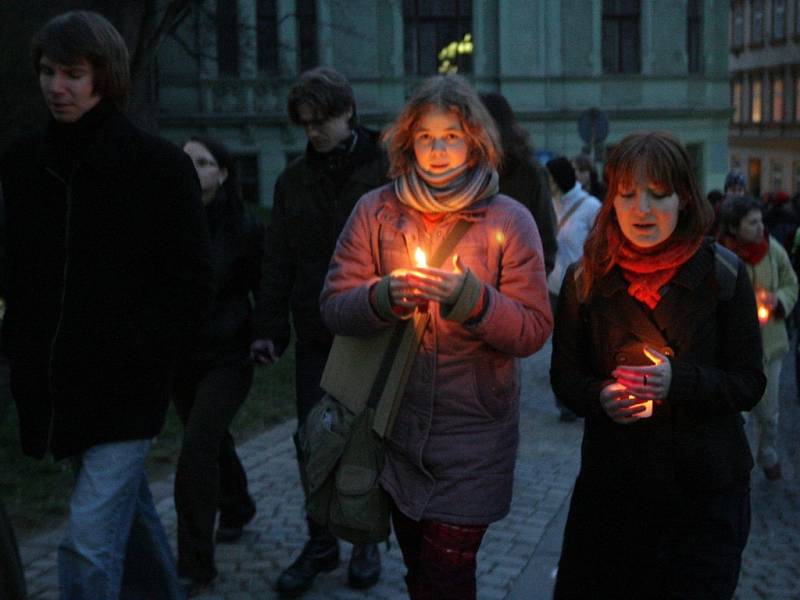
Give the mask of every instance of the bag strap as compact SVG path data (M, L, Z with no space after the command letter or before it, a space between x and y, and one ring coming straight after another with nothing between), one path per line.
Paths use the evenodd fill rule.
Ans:
M398 322L395 326L390 342L385 353L366 405L375 408L374 429L382 437L390 432L399 406L400 392L393 398L388 398L383 392L390 373L397 363L398 359L402 359L399 365L401 384L400 389L404 389L411 361L417 353L421 339L430 317L430 313L420 313L411 319ZM470 220L460 219L453 227L437 249L429 263L433 267L438 268L447 258L472 225ZM405 336L413 336L407 346L406 356L401 357L396 356Z
M575 202L565 214L558 220L556 232L557 233L559 232L569 219L581 205L582 205L586 198L586 196L583 196Z

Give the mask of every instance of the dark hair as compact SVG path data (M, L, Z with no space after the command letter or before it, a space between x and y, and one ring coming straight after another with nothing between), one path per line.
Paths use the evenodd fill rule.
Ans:
M614 209L614 201L620 188L634 180L640 171L648 179L677 194L680 202L678 222L672 236L680 242L691 243L704 235L713 221L714 215L713 209L700 193L689 156L682 144L670 133L657 131L636 133L626 136L614 147L607 159L604 172L608 188L607 194L585 243L581 264L582 273L581 298L588 299L596 281L612 269L619 249L612 240L623 239ZM610 228L616 228L619 235L609 236L608 232Z
M352 115L349 122L351 127L355 127L357 123L355 100L352 88L347 79L334 69L326 67L317 67L301 74L290 90L287 102L288 113L292 123L301 124L298 112L300 106L305 105L309 107L315 118L326 120L340 116L352 108Z
M463 77L453 74L432 76L424 81L411 97L393 123L384 134L383 139L386 144L390 167L389 178L396 178L410 171L415 160L413 148L415 125L426 111L435 108L456 113L460 120L470 151L469 160L471 165L485 161L491 168L496 169L500 163L502 155L498 133L493 119L470 84Z
M576 181L576 173L573 165L565 156L559 156L548 161L545 166L548 172L559 189L562 193L566 193L570 191L575 187Z
M720 211L720 235L723 236L727 234L734 236L739 227L741 220L754 210L763 211L763 206L759 199L749 196L739 196L737 197L728 197L722 204Z
M576 171L588 171L590 175L589 189L589 193L602 201L605 196L605 186L600 180L598 172L589 155L582 153L573 157L572 162Z
M36 74L40 69L40 62L43 55L56 62L66 65L73 65L85 58L93 68L93 93L116 104L119 109L124 108L130 92L130 77L129 56L125 41L115 27L103 15L90 11L71 11L55 17L46 23L33 37L31 47L31 56Z
M223 142L215 138L203 136L192 136L186 141L197 143L205 147L210 153L216 161L218 166L227 170L227 176L223 184L223 188L229 201L241 201L241 194L236 166L232 156Z
M501 94L497 92L480 93L480 99L494 120L499 133L503 156L501 170L507 170L517 164L524 164L532 161L531 154L532 150L528 142L528 132L520 126L516 120L514 113L507 99Z

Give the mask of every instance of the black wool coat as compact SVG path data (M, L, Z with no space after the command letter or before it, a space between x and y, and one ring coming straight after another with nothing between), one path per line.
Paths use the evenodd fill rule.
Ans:
M355 146L349 151L335 150L321 156L309 145L305 153L287 166L276 182L273 199L273 209L267 230L260 291L256 297L255 322L255 338L274 340L280 351L288 345L290 334L290 314L299 342L324 347L332 344L333 334L323 325L319 307L320 296L336 242L356 203L365 193L386 183L388 166L385 154L380 147L378 133L358 126Z
M570 584L578 586L577 573L608 572L626 561L644 560L656 572L668 568L668 560L658 554L665 550L662 541L670 536L669 526L692 499L744 493L753 464L739 411L749 411L761 398L766 382L762 369L762 351L754 298L744 265L738 260L733 296L725 300L716 279L714 242L707 239L693 257L679 269L653 312L627 294L628 285L617 266L601 280L587 304L579 303L574 264L568 271L559 296L550 377L557 399L585 418L580 470L573 497L559 572L570 572ZM605 413L598 398L602 388L613 380L611 373L617 364L651 364L641 351L645 343L670 356L672 380L667 399L654 405L653 416L628 425L615 424ZM747 528L734 535L746 539Z
M169 384L178 349L207 320L213 291L207 227L201 203L199 184L191 161L178 147L135 128L112 104L102 101L75 124L65 125L51 122L45 131L22 138L10 147L0 162L0 180L5 194L8 262L7 310L3 325L3 341L11 371L11 389L18 408L23 451L39 458L49 451L57 458L69 456L100 443L152 437L161 432L168 403Z

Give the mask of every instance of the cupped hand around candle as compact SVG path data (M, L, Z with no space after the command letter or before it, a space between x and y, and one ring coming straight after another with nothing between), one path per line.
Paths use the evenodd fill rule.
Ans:
M389 274L389 293L392 305L400 309L404 312L409 313L418 307L427 305L428 300L422 296L411 280L411 274L413 272L409 269L397 269Z
M651 356L651 360L657 360L657 364L641 366L618 365L611 374L629 393L634 395L640 400L662 400L666 398L669 392L672 377L671 364L668 357L649 346L646 346L647 351Z
M456 253L452 260L452 271L430 267L417 267L408 271L408 279L418 296L428 301L434 301L443 304L454 304L458 298L464 283L466 269Z
M647 409L641 399L634 396L622 385L616 382L611 382L604 387L600 393L600 403L607 415L616 423L625 425L639 420L639 414Z

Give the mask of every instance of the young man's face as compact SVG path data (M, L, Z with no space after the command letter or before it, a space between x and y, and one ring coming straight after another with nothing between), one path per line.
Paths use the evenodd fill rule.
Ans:
M72 123L79 119L99 102L100 96L94 94L94 77L92 65L84 57L72 65L66 65L53 61L43 54L39 62L39 84L46 104L55 120L65 123Z
M308 140L317 152L322 153L330 152L341 142L348 138L352 130L349 123L353 113L353 108L340 115L323 120L319 118L307 104L299 104L297 108L298 124L304 128Z

